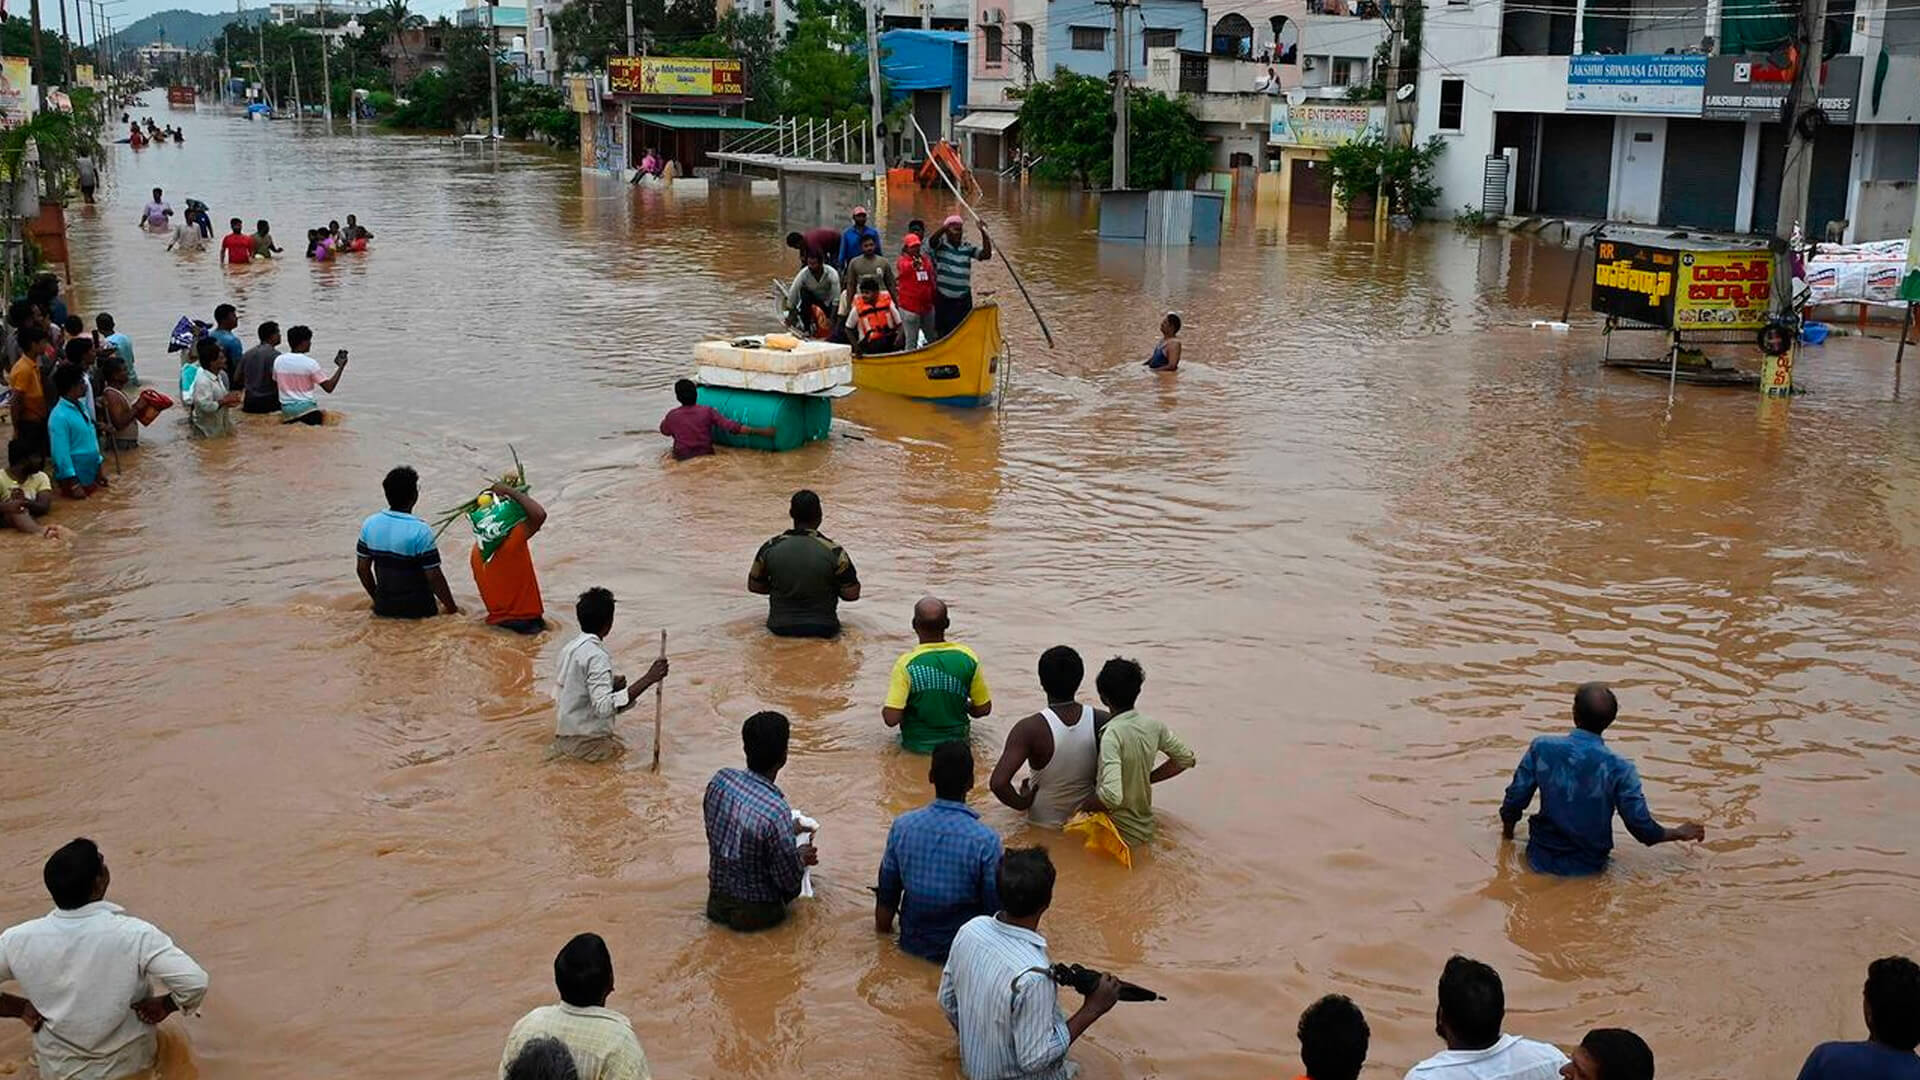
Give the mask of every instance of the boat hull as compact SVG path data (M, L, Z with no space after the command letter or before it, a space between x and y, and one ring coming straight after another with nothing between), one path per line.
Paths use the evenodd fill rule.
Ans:
M905 352L858 357L853 360L853 378L855 387L956 407L982 407L992 402L1005 345L1001 332L998 305L990 301L977 304L954 332L922 348Z

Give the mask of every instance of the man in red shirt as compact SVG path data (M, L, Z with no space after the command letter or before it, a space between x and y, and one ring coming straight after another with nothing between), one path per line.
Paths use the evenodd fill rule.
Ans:
M839 268L839 255L842 236L841 231L828 227L817 227L804 232L790 232L786 238L786 245L797 251L800 262L804 263L809 252L819 252L825 265Z
M896 273L898 288L894 298L899 311L904 333L904 348L910 350L920 346L922 328L931 318L934 305L935 270L932 258L923 252L921 236L910 232L904 239L902 254L897 262Z
M222 241L222 261L228 264L236 265L249 263L252 259L255 251L253 240L243 232L244 226L241 218L231 218L230 223L230 232Z
M678 460L713 454L713 432L716 428L735 435L743 434L772 438L776 432L771 428L747 426L726 417L710 406L697 404L697 387L690 379L681 379L676 383L675 392L680 405L668 412L661 422L660 433L673 439L673 456Z

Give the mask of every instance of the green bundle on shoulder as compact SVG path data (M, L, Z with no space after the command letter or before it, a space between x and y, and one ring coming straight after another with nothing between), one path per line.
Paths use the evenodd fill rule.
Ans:
M445 511L435 521L435 540L455 520L465 516L472 527L484 562L490 560L514 527L526 519L525 511L516 500L494 496L491 491L484 491L465 503ZM525 471L516 451L510 446L515 466L499 478L498 484L523 492L530 490Z

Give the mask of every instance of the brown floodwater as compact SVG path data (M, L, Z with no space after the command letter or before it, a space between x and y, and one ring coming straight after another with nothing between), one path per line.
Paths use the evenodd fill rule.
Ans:
M1264 1078L1296 1074L1298 1011L1329 990L1354 996L1373 1024L1372 1078L1394 1077L1432 1050L1433 982L1455 950L1492 962L1506 977L1511 1030L1566 1045L1595 1025L1639 1029L1672 1077L1788 1076L1814 1041L1861 1035L1859 985L1870 958L1915 949L1920 500L1920 386L1902 386L1889 343L1840 338L1804 359L1800 400L1688 388L1602 371L1592 317L1559 337L1526 326L1560 303L1569 256L1534 240L1429 227L1383 245L1313 214L1237 222L1217 251L1100 245L1091 201L1072 194L1004 192L986 207L1060 340L1048 351L997 263L979 281L1007 301L1015 380L1004 411L954 412L863 392L839 404L835 437L797 452L671 463L654 428L697 337L765 329L769 276L789 272L771 198L634 191L556 158L507 150L497 166L436 139L317 131L175 111L187 144L107 152L102 204L72 214L76 311L115 313L149 382L173 381L163 335L176 317L231 299L244 322L311 323L320 355L351 348L336 427L288 429L249 418L236 440L190 443L173 413L149 429L107 498L56 510L73 541L3 538L0 910L8 924L45 911L40 862L76 834L98 839L117 874L112 897L167 929L214 977L203 1017L170 1021L205 1078L490 1076L511 1022L552 995L551 956L576 931L608 938L626 1011L661 1077L957 1076L957 1053L933 998L938 972L873 934L869 893L890 818L928 798L924 759L903 756L879 721L880 698L918 596L943 595L996 688L997 712L975 728L983 778L1010 722L1043 703L1033 664L1048 645L1139 657L1150 676L1143 705L1186 735L1201 767L1158 790L1163 840L1131 873L1023 826L981 790L974 802L1011 843L1046 842L1062 870L1046 929L1056 957L1124 972L1171 1000L1116 1008L1074 1052L1092 1077ZM353 539L392 464L421 469L427 510L458 503L507 463L512 442L553 517L534 549L555 631L530 641L482 625L461 531L442 541L462 617L405 625L372 621L352 570ZM1614 741L1640 764L1656 814L1707 823L1707 844L1622 848L1604 877L1562 882L1528 874L1498 837L1495 807L1527 738L1563 727L1574 685L1612 680L1624 705ZM796 718L785 792L823 826L817 898L778 932L742 938L706 925L701 790L714 769L739 763L738 723L764 706ZM664 769L648 772L648 708L624 716L637 752L609 768L546 762L553 656L572 633L571 597L597 583L621 598L611 648L632 673L670 632ZM836 643L772 640L744 574L799 486L817 488L866 585ZM230 271L135 228L151 186L208 201L215 219L270 217L289 258ZM318 266L297 257L304 228L352 211L379 235L371 255ZM1141 369L1165 309L1186 316L1186 365L1174 378ZM30 1068L24 1030L3 1025L0 1072ZM883 226L947 212L940 200L901 198Z

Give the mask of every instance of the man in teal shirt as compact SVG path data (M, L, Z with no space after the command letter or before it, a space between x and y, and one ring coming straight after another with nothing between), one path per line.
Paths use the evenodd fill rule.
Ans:
M903 749L925 755L944 742L968 739L971 719L989 716L992 707L990 693L977 656L967 647L944 639L949 626L948 606L938 598L925 597L916 604L912 624L920 643L895 662L883 711L883 720L889 728L900 728Z
M1152 786L1176 776L1196 765L1196 755L1161 722L1145 717L1134 708L1144 683L1144 671L1136 661L1117 657L1106 662L1095 683L1099 697L1113 715L1101 732L1096 791L1089 809L1105 809L1129 846L1153 842L1157 833L1152 804ZM1167 759L1155 765L1162 753Z

